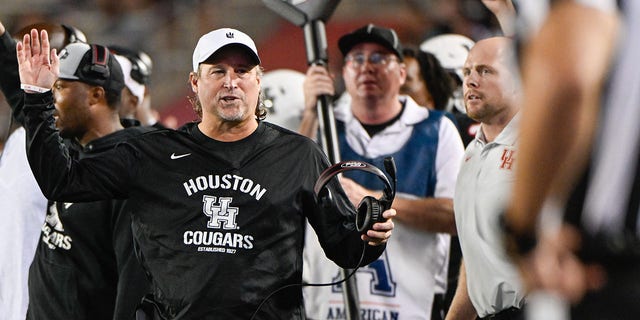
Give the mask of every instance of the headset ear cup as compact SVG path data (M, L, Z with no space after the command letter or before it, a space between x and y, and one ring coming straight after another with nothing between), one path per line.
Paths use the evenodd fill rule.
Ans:
M357 207L356 216L356 229L361 233L366 233L366 231L372 228L373 224L384 221L381 213L390 208L395 196L396 183L395 164L392 157L389 157L384 160L385 169L389 174L393 180L393 186L389 181L386 175L376 167L365 162L357 161L345 161L337 163L325 169L317 179L313 189L317 197L318 204L324 206L332 200L330 193L327 197L325 186L332 177L344 171L351 170L359 170L368 172L376 175L385 185L383 196L379 199L369 196L363 198Z
M382 210L380 202L376 198L369 196L365 196L362 200L358 206L356 214L356 226L357 230L361 233L366 233L366 231L372 228L373 224L381 220Z

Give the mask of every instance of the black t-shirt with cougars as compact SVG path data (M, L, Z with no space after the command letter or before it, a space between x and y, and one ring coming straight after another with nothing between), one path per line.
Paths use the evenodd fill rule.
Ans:
M301 283L305 218L309 219L328 257L342 267L355 268L365 246L366 252L363 264L373 262L382 252L385 246L373 247L363 245L354 224L354 210L336 180L328 185L334 200L330 205L318 206L312 189L317 178L329 163L319 147L310 139L262 121L255 132L240 141L222 142L207 138L194 124L181 131L159 130L131 140L97 157L74 162L67 157L57 138L46 111L51 108L51 94L27 94L25 107L28 141L28 156L36 177L47 196L60 201L87 201L115 197L128 198L127 209L132 215L134 236L144 266L152 277L152 291L165 317L172 319L248 319L269 294L283 285ZM294 287L277 293L261 307L255 319L304 319L301 287Z

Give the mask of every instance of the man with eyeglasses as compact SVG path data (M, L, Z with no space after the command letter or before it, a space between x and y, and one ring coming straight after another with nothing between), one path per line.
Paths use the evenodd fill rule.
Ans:
M341 37L338 45L345 58L342 73L350 103L337 103L335 109L336 124L341 160L363 160L382 168L383 157L394 156L397 165L398 195L391 206L397 210L396 225L398 237L389 243L385 252L380 258L357 272L357 289L363 318L432 319L432 305L435 319L443 317L438 303L446 289L450 234L455 232L453 201L454 186L463 154L463 144L454 124L439 111L419 106L411 97L398 94L406 78L406 70L403 60L402 47L395 30L370 24ZM317 124L315 108L318 95L335 93L333 80L325 66L310 66L304 83L305 97L305 113L301 131L314 132ZM305 295L307 317L315 319L327 319L345 315L340 286L306 288ZM327 283L338 276L338 269L322 256L321 250L313 237L307 237L304 278L311 283ZM383 187L376 179L356 171L353 175L348 172L340 180L351 201L357 204L366 195L381 196Z

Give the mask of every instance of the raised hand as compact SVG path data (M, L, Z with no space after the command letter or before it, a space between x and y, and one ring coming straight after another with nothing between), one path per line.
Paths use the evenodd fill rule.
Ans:
M542 289L549 292L553 292L573 303L580 301L587 291L600 289L606 283L606 274L603 267L595 264L584 264L575 253L580 244L580 236L577 230L573 227L566 225L555 233L544 232L535 249L528 255L516 258L524 285L530 290L535 289Z
M511 0L482 0L482 2L494 15L505 14L509 14L516 11L515 10L513 4Z
M507 36L513 36L515 33L514 18L515 20L516 12L514 6L511 0L482 0L482 2L496 17L499 22L504 35Z
M302 119L298 130L301 134L311 138L315 138L318 126L316 105L318 100L318 95L334 95L335 91L334 84L334 80L327 69L323 66L311 65L307 71L303 86L305 105Z
M303 84L305 103L305 111L308 110L315 114L317 100L319 95L329 95L331 96L335 94L334 81L326 67L323 66L311 65L307 71Z
M40 35L36 29L32 29L30 33L23 36L23 41L17 43L16 48L20 80L22 84L35 86L43 88L51 88L57 79L59 74L59 59L55 48L51 50L47 30L41 30Z

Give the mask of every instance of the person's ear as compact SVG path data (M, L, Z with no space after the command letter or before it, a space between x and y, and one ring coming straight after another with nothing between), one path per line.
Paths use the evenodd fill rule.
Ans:
M405 84L406 80L407 72L406 68L406 64L403 62L399 62L399 73L401 81L400 80L401 85Z
M198 75L194 72L190 72L189 77L189 82L191 86L192 92L195 94L197 94L198 90L197 91L198 85Z
M90 90L89 96L90 102L91 105L96 104L101 100L106 100L106 93L103 87L99 86L91 86L89 90Z

